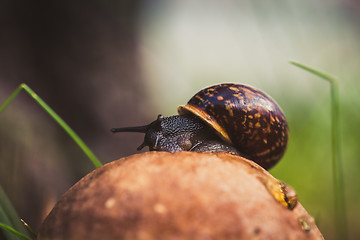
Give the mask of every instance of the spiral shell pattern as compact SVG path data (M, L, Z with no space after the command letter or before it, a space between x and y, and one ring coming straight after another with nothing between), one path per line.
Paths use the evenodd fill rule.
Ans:
M266 169L268 169L275 165L281 158L285 152L289 136L289 131L287 121L283 112L277 103L269 96L263 92L250 86L239 84L227 83L213 86L203 89L193 96L185 106L179 106L178 110L180 115L192 113L200 118L214 129L221 138L225 141L233 144L240 152Z

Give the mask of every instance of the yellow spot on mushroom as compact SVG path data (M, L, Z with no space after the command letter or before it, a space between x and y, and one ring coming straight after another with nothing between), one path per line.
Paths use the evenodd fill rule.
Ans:
M111 208L115 205L116 201L115 198L109 198L105 203L105 207L107 208Z
M285 184L276 180L268 178L260 177L259 175L259 180L264 184L268 191L275 199L277 201L283 206L291 210L297 205L297 197L296 193L292 188Z
M256 118L260 118L261 116L261 114L259 113L255 113L254 116Z
M260 128L261 126L260 122L258 122L255 124L255 128Z
M217 99L217 100L222 101L224 98L222 96L218 96Z
M253 115L249 115L248 117L249 119L253 119Z
M267 143L267 139L263 139L263 141L266 145Z
M308 215L304 215L300 217L299 216L298 220L303 230L307 232L314 228L316 226L314 218L309 215L307 216Z

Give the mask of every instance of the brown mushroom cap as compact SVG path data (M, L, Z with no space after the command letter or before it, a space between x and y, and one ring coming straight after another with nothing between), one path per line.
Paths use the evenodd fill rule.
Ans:
M149 152L130 156L110 163L88 174L64 194L42 225L37 239L196 239L324 239L312 218L299 203L293 210L287 209L272 196L258 175L262 175L270 180L274 179L271 175L255 163L240 157L224 153L205 153L183 152L174 153L160 152Z

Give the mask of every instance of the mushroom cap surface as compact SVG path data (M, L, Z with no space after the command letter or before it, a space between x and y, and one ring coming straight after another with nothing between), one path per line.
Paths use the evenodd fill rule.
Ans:
M207 153L185 152L172 153L162 152L148 152L134 155L111 162L93 171L80 180L63 195L41 226L37 239L144 239L148 240L157 239L294 239L323 239L323 238L313 219L306 211L300 203L293 210L289 210L278 202L269 192L265 186L263 179L276 180L269 173L254 162L241 157L225 153Z

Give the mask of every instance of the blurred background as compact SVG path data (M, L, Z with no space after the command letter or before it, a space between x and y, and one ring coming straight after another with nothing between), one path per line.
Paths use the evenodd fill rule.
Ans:
M341 105L341 141L349 233L350 239L360 239L359 219L360 213L360 147L360 107L358 79L360 75L360 2L355 0L322 0L212 1L178 1L144 0L102 1L98 0L78 1L10 1L0 0L0 103L4 102L20 83L26 83L72 127L104 163L135 153L143 138L143 134L129 133L113 135L108 130L113 127L143 125L155 120L157 114L170 115L177 114L177 106L185 103L198 91L207 86L223 82L245 83L260 88L272 96L284 110L290 124L290 142L283 160L271 170L272 174L295 188L303 205L315 219L326 239L334 239L335 224L334 218L330 131L330 89L328 83L289 64L288 60L295 60L331 74L339 80ZM21 93L0 116L0 183L12 201L21 217L36 229L57 200L69 187L94 168L85 155L61 128L26 93Z

